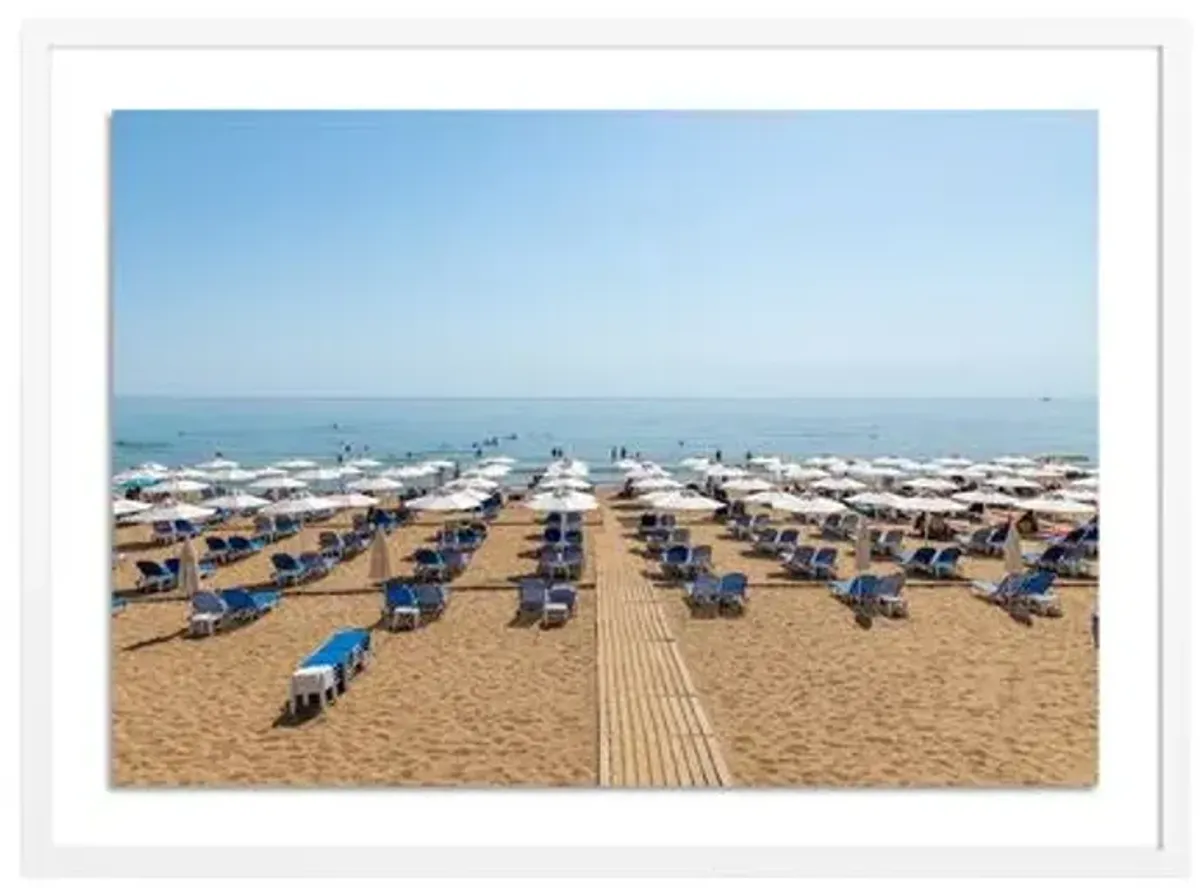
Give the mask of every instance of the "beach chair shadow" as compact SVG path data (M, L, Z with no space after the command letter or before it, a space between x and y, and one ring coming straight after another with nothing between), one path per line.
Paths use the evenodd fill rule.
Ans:
M181 629L173 632L132 643L122 648L122 652L130 652L165 643L181 638L185 638L187 634L185 629Z
M530 628L536 625L541 621L541 617L540 613L524 610L515 612L506 624L506 628Z
M321 709L315 706L298 709L292 712L285 704L271 724L272 729L297 728L315 720Z
M135 541L121 544L115 546L115 551L122 554L143 552L159 548L163 548L165 544L161 542L148 541L142 542Z

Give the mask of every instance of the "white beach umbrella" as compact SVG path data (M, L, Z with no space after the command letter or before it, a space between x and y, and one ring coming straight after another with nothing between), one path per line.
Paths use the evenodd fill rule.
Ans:
M796 511L804 508L805 500L793 494L777 490L767 490L753 493L746 497L745 501L750 504L765 506L780 511Z
M750 493L764 491L772 489L773 485L769 482L761 478L746 476L748 477L735 478L725 482L722 485L724 489L737 492L737 491Z
M811 484L812 487L817 490L834 492L851 491L860 491L865 489L867 485L861 482L848 477L819 479Z
M1036 465L1035 461L1027 457L1019 456L1005 456L994 459L994 463L1008 467L1031 467Z
M347 466L363 469L382 467L383 463L374 459L365 457L352 460L347 463Z
M291 459L279 462L276 464L278 468L289 470L299 470L316 468L318 464L313 461L305 459Z
M228 495L205 500L202 505L209 508L239 511L262 508L270 504L268 500L245 493L233 493Z
M120 486L134 481L141 482L149 481L154 482L160 481L168 477L168 472L150 469L134 468L120 472L113 476L112 481L113 485Z
M1004 561L1004 568L1007 573L1016 573L1024 570L1024 566L1020 541L1020 536L1015 522L1011 522L1005 540L1003 553Z
M327 498L307 494L296 498L280 500L262 509L262 515L299 515L336 510L337 506L335 502Z
M323 483L338 482L342 480L343 476L340 469L331 467L321 467L298 472L294 477L298 480L310 482Z
M651 477L665 477L669 475L668 471L659 465L652 463L644 463L632 467L626 471L624 476L626 480L634 480Z
M176 479L197 480L210 480L210 473L194 468L185 467L170 471L167 477L172 480Z
M1095 514L1096 507L1090 504L1071 499L1044 498L1021 500L1016 503L1016 509L1055 516L1070 516Z
M143 490L148 495L168 495L195 494L210 489L212 484L188 478L172 478L160 482Z
M362 493L356 492L340 494L332 495L326 498L339 509L354 509L371 507L379 504L380 500Z
M697 471L702 471L712 462L706 457L695 456L682 459L679 463L681 467Z
M134 467L138 470L150 472L165 473L169 471L167 466L156 462L146 462Z
M628 458L618 459L614 464L614 468L625 470L637 468L642 464L636 460Z
M443 511L447 512L464 511L469 511L477 508L486 496L475 488L456 491L446 492L437 492L408 501L406 505L413 509L421 511Z
M820 497L801 497L794 503L788 506L783 510L796 514L811 516L823 516L848 511L847 507L843 504L834 500Z
M1067 473L1065 469L1047 466L1036 466L1034 467L1027 467L1017 468L1014 473L1015 476L1044 481L1059 481L1065 479Z
M901 486L915 490L939 493L948 493L957 489L958 485L951 481L941 478L927 478L923 477L909 480L904 482Z
M495 455L482 459L480 464L504 464L513 465L519 461L511 456L504 455Z
M404 489L404 485L392 478L380 476L364 478L349 482L346 486L348 490L362 492L369 492L382 493Z
M872 461L875 465L885 467L900 468L910 461L903 458L885 456L873 459Z
M370 546L369 556L368 582L374 585L382 584L392 577L390 558L390 554L385 533L382 529L376 529Z
M718 463L709 466L705 468L703 473L708 477L721 478L728 478L741 477L749 474L746 470L739 467L727 466Z
M248 489L270 491L301 490L310 486L304 481L284 476L285 477L271 477L261 478L248 484Z
M452 461L442 459L440 460L432 460L425 463L424 465L435 472L440 469L445 470L453 469L456 464Z
M967 507L965 504L949 499L933 497L897 497L894 506L897 510L912 513L946 514L966 511Z
M782 465L782 459L777 456L759 456L757 457L752 457L748 462L751 466L768 467Z
M381 477L392 478L412 479L429 477L437 473L437 469L428 465L411 465L391 468L386 470L381 473Z
M537 493L524 503L528 508L537 511L583 512L598 509L598 503L595 497L578 491L563 488L549 491L545 491Z
M1017 501L1014 497L997 491L975 490L955 493L950 496L952 500L970 505L977 504L996 507L1013 507Z
M198 559L193 540L189 538L182 543L179 554L179 568L178 589L189 599L200 591L200 584Z
M236 484L241 483L246 483L254 480L259 477L259 473L249 470L234 467L215 470L208 474L209 479L215 482Z
M842 462L841 458L832 456L809 457L803 461L805 465L820 467L824 467Z
M467 471L463 474L468 475L489 478L499 478L507 476L511 471L511 467L504 464L492 464L484 466L478 466Z
M336 469L340 477L345 478L352 478L361 477L364 473L363 469L357 466L347 464Z
M866 491L847 497L846 504L876 508L893 508L899 497L886 492L874 491Z
M117 499L112 502L112 510L114 517L123 517L145 511L151 508L150 504L138 501L123 499Z
M213 470L234 469L239 468L239 463L237 462L221 458L217 458L209 461L197 464L196 468L202 470Z
M580 478L571 476L565 476L557 478L543 478L538 484L538 489L557 489L588 490L593 486L588 482Z
M260 478L279 477L287 476L288 472L280 467L273 466L266 467L254 470L255 475Z
M633 481L632 485L635 490L644 492L681 489L684 485L680 482L669 477L647 477Z
M881 466L870 464L856 464L849 467L846 473L848 477L866 481L873 481L883 479L896 479L904 477L906 473L900 469L889 466Z
M1092 475L1072 482L1068 489L1078 489L1095 490L1099 488L1099 480L1098 476Z
M481 497L485 497L500 486L496 482L489 479L478 477L463 477L444 484L441 489L445 491L474 491L479 492Z
M1068 488L1059 492L1063 497L1081 502L1094 503L1098 502L1099 498L1099 494L1097 490L1072 488Z
M823 467L826 472L833 476L841 477L846 475L850 468L850 463L840 460L828 463Z
M856 530L854 551L855 555L855 568L860 574L869 570L871 566L871 545L868 527L866 521L860 521Z
M783 467L781 473L784 478L802 484L831 477L830 475L822 469L811 467L806 467L795 464L791 464Z
M140 523L152 523L162 521L174 521L179 520L196 521L206 519L215 514L215 510L211 508L201 507L185 503L168 503L137 513L135 520Z
M934 459L933 463L947 467L958 468L971 466L973 461L964 457L945 457Z
M1024 490L1033 491L1040 490L1042 485L1032 479L1013 476L1001 476L987 479L984 483L987 486L998 489L1009 490Z
M722 507L723 503L691 491L681 490L671 490L648 494L644 499L652 504L654 508L670 511L714 511Z

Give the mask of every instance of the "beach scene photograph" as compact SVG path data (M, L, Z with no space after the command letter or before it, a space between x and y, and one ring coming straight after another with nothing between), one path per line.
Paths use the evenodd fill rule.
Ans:
M159 111L115 111L111 117L111 450L110 771L113 788L944 788L1095 787L1098 774L1099 510L1097 303L1097 114L1089 111Z

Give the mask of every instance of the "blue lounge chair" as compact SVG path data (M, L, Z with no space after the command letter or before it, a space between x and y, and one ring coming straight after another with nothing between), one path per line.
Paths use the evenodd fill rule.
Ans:
M415 588L397 581L389 581L384 588L384 599L382 613L382 618L389 630L414 629L420 624L421 612L420 604Z
M569 577L578 578L582 575L582 571L586 560L585 553L582 547L569 545L564 548L563 553L563 560L568 570Z
M201 591L191 597L188 619L188 633L193 636L211 635L232 619L230 608L223 598L212 592Z
M937 548L928 546L923 546L901 557L900 566L907 573L928 573L932 562L937 553Z
M713 546L707 545L692 546L688 551L688 560L678 568L680 575L687 579L693 579L702 573L708 572L712 567Z
M275 520L275 529L277 538L282 538L291 536L299 533L301 526L299 519L286 516L278 516Z
M786 555L782 562L783 568L790 574L804 578L810 578L812 574L812 560L816 553L816 548L805 545L796 548Z
M827 547L818 550L811 560L809 568L811 575L814 579L836 579L836 567L838 552L837 548Z
M958 537L958 541L968 553L979 555L990 555L992 550L989 542L993 529L989 527L981 527L973 531L970 535Z
M173 588L178 581L178 577L168 569L157 562L145 560L140 560L135 563L141 575L136 586L141 589L148 589L154 591L163 591Z
M152 523L152 541L156 544L171 544L177 541L178 537L173 523L169 521L161 521Z
M262 537L249 538L239 535L232 535L227 538L228 546L233 554L238 557L248 557L259 552L263 551L267 543L266 539Z
M220 563L228 562L235 557L226 540L219 536L208 536L205 541L210 556L216 561Z
M471 552L454 549L440 549L439 552L443 559L449 572L450 577L456 576L462 573L469 565Z
M951 546L939 550L930 563L927 570L932 577L946 579L958 577L958 561L961 555L961 550L957 547Z
M661 568L664 576L668 578L678 578L682 576L684 567L688 562L690 557L689 547L682 545L675 545L665 550L661 557Z
M583 535L581 529L567 529L563 535L563 540L567 545L578 546L582 546L583 542Z
M843 539L843 534L841 528L844 517L846 517L846 513L837 513L826 516L822 523L820 531L820 538L827 540L839 540Z
M716 592L717 601L721 607L729 607L740 613L744 610L747 599L748 578L742 573L731 573L722 576L719 581Z
M177 539L188 539L200 536L202 532L189 521L185 519L176 519L174 523Z
M448 593L444 586L423 584L415 587L414 591L420 610L422 614L431 614L437 617L443 613L448 603Z
M256 535L261 537L270 542L277 540L280 536L276 528L276 522L269 516L261 515L256 517L254 522Z
M832 581L828 584L833 595L840 600L850 603L855 602L872 593L879 582L879 578L872 574L860 574L848 580Z
M872 543L872 554L890 558L897 558L901 557L904 538L904 531L897 529L893 529L882 533L877 543Z
M216 565L210 560L206 558L198 559L197 566L197 571L199 579L204 579L209 577L216 571ZM164 559L163 566L178 578L181 563L180 559L176 557Z
M973 591L981 597L998 604L1006 604L1019 589L1022 583L1029 574L1025 572L1016 572L1005 575L999 582L993 583L982 581L972 581Z
M273 578L275 582L286 585L303 581L306 577L306 567L290 553L273 553L271 559L274 569Z
M274 590L265 590L252 593L243 588L238 587L220 591L220 596L235 617L243 619L255 619L273 610L281 601L280 593Z
M993 557L997 557L1003 554L1009 531L1008 524L1002 524L992 528L986 544L987 551L984 553Z
M547 515L543 523L548 526L552 526L561 528L564 522L563 514L559 512L550 512Z
M367 630L346 628L336 631L315 651L302 661L292 677L288 708L292 714L304 706L315 704L323 708L326 703L334 700L338 694L345 692L352 677L367 666L370 660L371 645L370 634Z
M342 557L347 559L355 556L359 554L367 548L369 544L369 538L364 534L353 531L345 532L341 535L341 541Z
M536 613L540 616L543 612L547 599L548 587L544 580L537 578L524 578L519 582L517 612L518 616Z
M1056 577L1054 573L1047 571L1037 571L1024 577L1012 598L1012 603L1023 609L1027 609L1041 616L1060 617L1063 611L1056 592L1052 588Z
M125 610L127 606L127 602L124 598L114 597L111 602L111 615L115 616Z
M304 580L320 578L328 574L336 564L335 560L328 558L319 552L308 551L300 554L298 559L305 571Z
M888 617L892 618L907 617L909 612L907 599L903 595L903 591L907 578L905 573L898 572L879 579L872 593L878 611Z
M761 530L757 533L752 546L752 551L756 553L763 554L774 555L777 550L776 545L780 534L780 530L776 528L766 528Z
M1098 524L1092 524L1086 531L1081 542L1081 544L1085 557L1094 558L1098 556L1099 537L1098 534Z
M451 572L448 564L440 551L427 548L420 548L414 554L415 569L414 574L418 581L448 581L451 577Z
M563 542L563 533L560 527L556 526L551 526L546 528L543 532L542 538L544 543L552 545Z
M697 576L695 580L685 585L685 602L694 609L710 610L719 607L719 595L720 581L714 576L708 573Z
M319 535L318 540L319 554L327 559L335 561L341 560L344 554L342 538L338 533L331 531L322 531Z

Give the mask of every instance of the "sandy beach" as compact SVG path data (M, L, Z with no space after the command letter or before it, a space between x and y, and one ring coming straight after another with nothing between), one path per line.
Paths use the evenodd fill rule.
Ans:
M707 781L740 785L1089 785L1097 779L1096 657L1088 625L1096 594L1096 581L1060 582L1064 616L1025 624L971 595L965 581L909 585L910 617L861 627L821 583L797 583L712 522L691 522L693 542L713 545L716 572L743 571L750 579L749 607L741 617L700 618L688 612L679 586L662 582L656 566L642 558L629 526L637 512L607 502L588 518L587 561L577 614L561 629L511 625L516 602L515 580L534 571L537 527L532 511L507 505L467 570L450 585L450 605L443 617L411 633L372 628L375 661L327 711L296 726L282 718L289 676L300 660L338 626L376 626L381 599L369 589L365 554L340 565L319 581L289 590L277 610L245 627L194 641L183 636L187 605L170 594L136 594L134 560L175 556L179 546L153 547L141 526L118 528L114 588L132 603L113 623L113 781L120 786L233 785L507 785L584 786L613 783L609 734L623 733L617 745L658 744L633 783L674 786L686 772L670 763L692 735L705 735L714 764ZM319 525L244 561L220 567L209 586L270 585L270 552L314 549ZM408 575L411 555L441 524L430 515L387 538L394 574ZM961 563L966 578L995 579L1003 572L999 559L968 558ZM635 610L648 628L612 631L611 620ZM688 697L696 728L665 701L678 693ZM840 545L839 576L854 575L852 548ZM881 574L895 570L879 560L872 569Z

